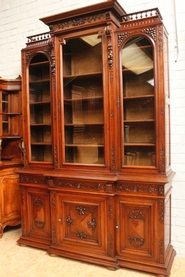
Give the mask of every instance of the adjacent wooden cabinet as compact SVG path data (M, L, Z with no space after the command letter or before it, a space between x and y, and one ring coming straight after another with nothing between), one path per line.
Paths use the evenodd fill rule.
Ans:
M171 244L171 184L174 173L171 169L170 154L170 101L168 71L168 36L158 8L129 14L114 0L40 19L50 27L50 32L29 37L27 45L22 51L22 81L24 160L24 168L19 170L20 176L22 220L22 235L17 243L46 249L48 253L98 264L113 269L124 267L151 272L159 276L169 276L175 252Z
M4 236L3 235L3 231L6 226L13 226L17 225L21 223L21 213L19 181L19 176L16 171L23 166L22 139L22 125L20 124L21 120L21 78L19 77L16 79L8 79L0 78L0 237Z

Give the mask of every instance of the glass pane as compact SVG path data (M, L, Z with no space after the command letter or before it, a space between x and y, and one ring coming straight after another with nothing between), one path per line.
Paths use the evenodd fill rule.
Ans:
M34 161L52 162L52 149L51 144L52 146L51 125L51 110L50 103L51 105L50 88L50 77L49 62L47 58L44 54L37 54L32 58L29 68L29 96L30 118L30 128L31 150L31 160Z
M2 93L2 108L1 106L2 112L2 135L8 135L10 132L9 127L10 129L9 120L9 114L8 116L9 108L8 94L4 93Z
M122 72L123 96L123 122L124 144L123 158L122 162L124 165L145 166L155 166L155 129L154 96L154 82L153 59L153 48L149 40L141 36L139 37L135 37L127 42L121 52Z
M64 72L63 81L64 100L65 148L65 162L71 163L88 164L104 164L104 127L103 96L102 73L102 57L101 40L95 35L87 36L68 40L65 46L63 46L63 74Z
M8 102L4 102L3 100L2 105L2 112L4 113L8 113Z
M4 135L7 134L5 135L9 134L9 126L8 122L3 122L2 127L3 131L2 129L3 136Z

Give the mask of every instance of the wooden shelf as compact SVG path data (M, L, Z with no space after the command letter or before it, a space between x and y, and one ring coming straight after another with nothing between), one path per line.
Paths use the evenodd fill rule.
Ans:
M141 99L154 98L154 94L149 94L151 95L144 95L130 96L124 96L124 101L127 100L136 100Z
M49 61L44 61L40 62L30 63L29 67L30 65L30 69L32 67L43 67L44 66L45 68L46 64L48 66L49 65Z
M125 141L124 145L127 146L135 146L133 147L137 146L135 147L139 146L142 147L155 146L155 143L142 142L134 143L136 142L132 143L128 143L130 142L126 143Z
M38 79L40 80L29 81L29 83L30 85L37 84L49 83L50 81L50 79Z
M96 96L92 97L88 97L76 98L72 98L64 99L64 103L67 102L81 101L85 101L98 100L103 100L103 96Z
M79 144L81 143L77 144L65 144L66 147L86 147L84 148L91 147L104 147L104 145L96 144L87 144L89 143L85 144Z

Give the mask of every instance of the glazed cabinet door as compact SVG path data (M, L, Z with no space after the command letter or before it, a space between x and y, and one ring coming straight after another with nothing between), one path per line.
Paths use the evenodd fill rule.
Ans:
M108 213L109 201L106 196L97 195L89 195L81 193L61 193L51 192L52 218L52 245L49 250L49 253L53 253L68 257L74 258L85 261L93 262L100 264L106 265L111 267L115 267L115 260L113 250L114 250L113 235L111 234L110 219L110 210Z
M51 106L50 83L50 72L49 61L46 55L38 53L34 56L31 61L29 65L29 101L30 123L30 135L31 157L30 155L31 161L50 162L52 161L52 150L51 119Z
M120 53L121 57L122 71L122 99L123 103L122 128L124 135L124 140L122 160L122 165L129 166L155 166L155 146L156 142L155 121L155 91L153 46L150 40L143 36L135 36L126 42Z
M33 186L27 186L21 185L22 209L22 232L23 234L19 241L18 240L19 244L25 244L37 247L47 249L49 244L51 240L50 223L49 194L47 190Z
M25 64L23 70L23 81L22 85L23 93L23 103L27 103L23 107L23 116L24 120L23 123L24 153L24 163L27 165L36 165L40 166L51 167L53 160L53 151L52 145L53 141L52 122L52 111L53 95L51 92L51 78L51 67L50 56L47 54L51 52L48 45L45 49L41 46L28 54L26 48L22 52L22 60Z
M63 116L64 124L64 142L63 144L64 162L73 165L91 164L92 165L105 165L104 140L104 99L103 76L102 53L102 43L96 31L96 34L86 35L76 38L71 38L66 40L66 44L62 46L63 54L63 98L64 112Z

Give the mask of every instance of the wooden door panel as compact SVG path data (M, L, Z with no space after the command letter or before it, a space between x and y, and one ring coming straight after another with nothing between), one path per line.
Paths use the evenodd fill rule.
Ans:
M121 198L118 202L118 221L119 223L117 243L118 251L119 255L126 257L134 256L138 258L147 257L147 256L151 258L154 254L154 250L155 236L154 232L155 228L155 218L154 214L155 212L156 204L154 200L145 200L133 198L127 199Z
M49 199L49 195L48 193L43 191L40 192L32 190L28 190L27 195L27 204L28 202L27 211L28 231L29 235L34 236L50 237L50 226Z
M70 246L86 248L90 246L92 250L98 248L105 251L107 243L106 221L105 215L106 205L106 197L100 196L89 196L81 194L79 195L64 194L60 193L62 194L57 194L56 201L58 209L57 210L57 218L57 240L60 246L68 244Z
M80 239L80 240L84 238L90 240L98 244L98 240L97 223L99 205L83 203L71 203L66 201L63 203L64 207L66 216L66 227L65 232L66 232L65 236L71 238Z

